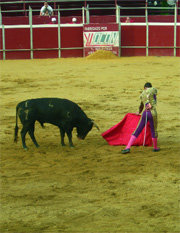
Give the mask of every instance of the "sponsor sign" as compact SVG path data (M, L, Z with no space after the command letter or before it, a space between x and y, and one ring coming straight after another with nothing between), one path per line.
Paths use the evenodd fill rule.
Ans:
M119 28L118 24L86 24L88 25L84 25L83 31L84 49L84 56L87 56L97 50L106 50L111 51L116 55L118 56L119 46Z

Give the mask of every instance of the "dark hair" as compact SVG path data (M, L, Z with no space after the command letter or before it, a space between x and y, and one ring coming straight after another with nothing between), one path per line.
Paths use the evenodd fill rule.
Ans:
M152 87L152 84L150 82L146 82L148 83L145 83L144 88L147 87L148 88Z

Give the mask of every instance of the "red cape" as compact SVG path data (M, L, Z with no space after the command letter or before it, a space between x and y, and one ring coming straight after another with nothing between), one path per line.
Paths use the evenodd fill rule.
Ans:
M141 115L131 114L133 113L128 113L123 119L123 120L103 133L102 132L102 137L107 141L109 145L127 145L130 138L133 132L136 128L140 119ZM152 146L152 141L150 127L149 123L148 121L147 126L146 133L145 146ZM144 128L138 137L135 141L133 145L136 146L144 145L143 144L144 140L144 136L145 126Z

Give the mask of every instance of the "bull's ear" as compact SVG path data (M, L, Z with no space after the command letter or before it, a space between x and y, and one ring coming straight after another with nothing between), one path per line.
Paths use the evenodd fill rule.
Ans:
M100 131L100 130L98 126L94 121L95 120L91 120L91 122L94 124L92 125L98 129L98 131Z

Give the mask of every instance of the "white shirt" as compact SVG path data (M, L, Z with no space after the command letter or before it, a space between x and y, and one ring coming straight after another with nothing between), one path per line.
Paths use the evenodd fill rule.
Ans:
M47 10L50 15L51 15L53 11L52 7L48 5L47 7L43 6L40 11L41 11L41 12L43 16L46 12Z
M176 1L177 0L167 0L168 5L173 6L175 5Z

